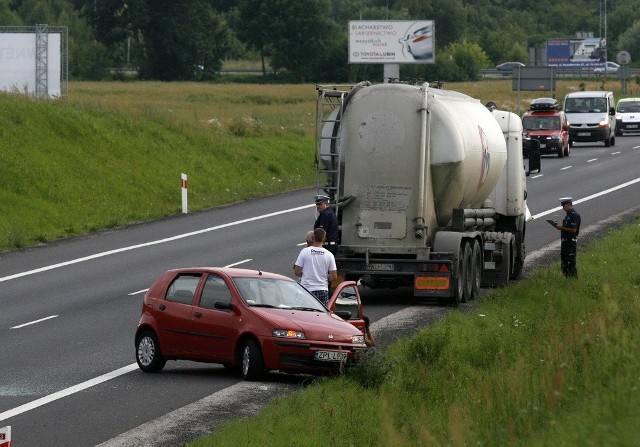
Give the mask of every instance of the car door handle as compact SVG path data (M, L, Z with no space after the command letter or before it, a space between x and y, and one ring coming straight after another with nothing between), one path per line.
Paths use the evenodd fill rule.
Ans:
M202 313L200 312L195 312L194 315L195 318L200 318L202 317Z
M164 311L166 309L166 305L162 304L163 305L159 305L159 310Z

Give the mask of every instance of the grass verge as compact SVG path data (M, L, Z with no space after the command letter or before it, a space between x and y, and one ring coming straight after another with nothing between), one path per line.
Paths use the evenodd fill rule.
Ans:
M640 444L640 341L640 277L640 217L637 222L589 245L578 257L580 280L564 279L557 265L539 269L529 279L491 292L467 313L453 311L442 321L367 358L356 368L340 378L324 379L298 393L275 401L256 417L227 423L212 436L189 443L188 447L224 446L470 446L634 446Z

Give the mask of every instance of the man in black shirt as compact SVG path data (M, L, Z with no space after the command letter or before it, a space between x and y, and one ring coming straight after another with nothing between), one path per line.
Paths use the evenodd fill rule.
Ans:
M564 211L567 213L561 225L554 221L554 227L561 231L561 266L563 274L567 277L578 277L576 264L577 248L577 239L579 232L581 221L581 217L573 207L571 196L559 199Z
M335 256L337 250L338 234L339 231L338 226L338 221L335 213L329 204L329 197L326 195L316 195L315 198L316 209L318 213L318 216L314 224L314 229L321 228L325 230L326 234L326 241L323 246Z

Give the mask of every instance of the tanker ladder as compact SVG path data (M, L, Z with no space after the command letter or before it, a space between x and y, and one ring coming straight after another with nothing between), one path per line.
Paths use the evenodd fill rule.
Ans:
M338 212L339 200L338 200L341 178L340 126L345 100L352 86L341 85L327 86L317 85L318 95L316 115L316 154L315 163L317 167L317 194L328 194L335 207L336 216Z

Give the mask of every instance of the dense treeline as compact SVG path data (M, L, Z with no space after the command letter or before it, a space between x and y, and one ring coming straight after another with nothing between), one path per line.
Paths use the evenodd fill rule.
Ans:
M507 60L528 61L528 47L544 47L547 37L570 37L585 31L604 36L606 7L606 32L610 56L622 48L629 51L634 62L640 59L640 3L623 0L538 0L534 2L527 0L0 0L0 25L8 26L44 24L69 27L69 66L71 79L102 79L109 76L113 68L133 68L141 79L169 80L214 80L226 59L262 59L265 74L278 73L283 80L302 82L343 81L379 77L383 67L376 65L348 65L348 20L395 20L426 19L436 21L436 64L402 66L402 76L459 81L474 79L479 70Z

